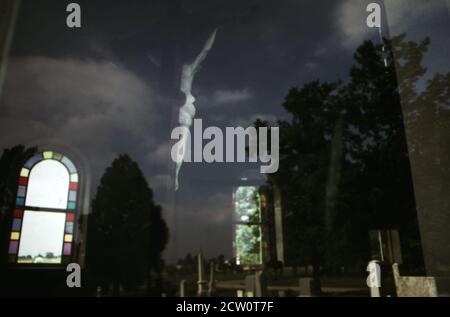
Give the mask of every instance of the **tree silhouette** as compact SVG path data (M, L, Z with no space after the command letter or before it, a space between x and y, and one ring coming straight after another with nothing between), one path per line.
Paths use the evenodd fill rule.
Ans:
M97 283L107 288L112 285L113 295L119 295L121 286L128 292L134 292L137 286L156 283L150 280L151 272L156 272L158 277L160 270L160 256L168 240L168 229L161 215L161 207L155 204L153 200L153 194L137 164L127 155L120 155L105 172L98 187L96 195L92 203L92 213L89 218L88 247L87 263L92 275L97 277Z
M410 269L423 270L423 258L421 249L416 247L420 242L409 154L416 150L413 142L409 150L406 142L404 121L408 122L429 112L437 113L431 104L449 104L449 75L437 75L429 81L425 90L417 91L417 82L427 71L421 64L430 42L428 38L418 43L405 40L407 35L401 34L379 45L367 40L354 53L355 64L351 67L348 82L323 82L316 80L290 89L282 105L292 116L291 121L279 121L280 133L280 166L277 172L269 176L269 182L279 187L281 192L284 218L285 254L289 263L296 265L313 265L313 275L319 280L322 267L328 272L335 272L344 268L357 267L362 274L370 257L368 230L373 229L399 229L404 261ZM267 122L256 120L255 127L266 126ZM426 109L418 109L417 101Z

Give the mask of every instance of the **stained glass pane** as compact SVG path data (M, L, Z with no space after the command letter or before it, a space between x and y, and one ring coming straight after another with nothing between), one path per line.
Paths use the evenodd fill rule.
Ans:
M69 182L69 175L65 166L58 161L52 160L45 160L40 162L31 170L29 178L28 190L26 200L26 206L66 209L67 205Z
M24 197L26 192L26 187L24 186L19 186L17 196L20 197Z
M47 151L43 152L43 155L44 159L51 159L53 155L53 152L51 151Z
M13 219L12 230L13 231L20 231L21 227L22 220L20 219Z
M67 221L66 226L65 232L68 233L72 234L73 233L74 223L72 222L68 222Z
M41 155L40 153L35 155L26 162L25 165L26 168L30 169L32 168L34 164L43 159L42 154Z
M64 249L63 254L66 255L70 255L71 253L71 243L64 243Z
M18 245L18 241L11 241L9 245L9 249L8 253L11 254L16 254L17 252Z
M71 210L74 210L76 208L76 204L74 202L70 202L69 201L68 206L67 208Z
M53 159L56 160L61 160L62 156L60 153L53 152Z
M29 173L29 169L25 168L22 168L20 174L20 176L24 177L28 177Z
M74 165L71 160L64 156L61 160L61 161L67 168L68 169L70 174L76 173L77 171Z
M13 240L19 240L20 234L19 232L12 232L11 235L10 239Z
M27 185L28 183L28 178L26 177L20 177L19 180L19 185Z
M64 242L72 242L72 235L70 234L66 234L64 237Z
M70 181L73 182L77 183L78 181L78 174L74 173L76 174L71 174L70 177Z
M69 186L69 189L72 190L77 190L78 188L78 183L71 182Z
M63 241L65 225L65 213L35 211L25 210L23 221L23 226L21 234L18 263L61 263L61 253Z
M69 201L76 201L76 191L72 191L72 189L69 193Z

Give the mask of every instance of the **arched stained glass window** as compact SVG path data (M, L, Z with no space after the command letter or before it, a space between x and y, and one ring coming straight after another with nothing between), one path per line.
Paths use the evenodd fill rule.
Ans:
M62 154L51 151L45 151L36 154L25 163L20 172L16 202L16 206L13 212L9 249L9 262L21 264L58 264L70 262L73 247L77 200L77 194L79 187L79 177L76 167L70 159Z

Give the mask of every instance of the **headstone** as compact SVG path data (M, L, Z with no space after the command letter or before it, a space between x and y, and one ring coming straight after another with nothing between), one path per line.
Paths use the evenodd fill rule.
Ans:
M248 297L253 297L253 295L255 292L255 278L253 274L249 275L248 274L245 278L245 296ZM248 296L251 292L252 296Z
M438 297L436 282L434 277L420 276L401 276L399 272L398 265L397 263L393 263L393 271L397 294L398 297Z
M275 185L274 188L274 206L275 234L276 248L276 252L277 260L284 264L284 248L283 227L282 218L281 197L281 193L279 187Z
M181 280L180 283L180 297L184 297L186 296L185 289L186 280Z
M255 297L263 297L267 296L267 278L264 272L265 271L259 271L254 274L255 281Z
M211 261L210 266L210 275L208 285L208 297L211 297L214 292L215 288L215 275L214 277L215 269L215 265L214 261Z
M199 252L197 256L197 267L198 271L197 290L197 296L204 296L206 288L205 288L207 283L205 279L204 278L204 261L202 252Z
M309 297L314 296L314 279L310 277L306 277L304 278L300 278L299 281L299 297Z

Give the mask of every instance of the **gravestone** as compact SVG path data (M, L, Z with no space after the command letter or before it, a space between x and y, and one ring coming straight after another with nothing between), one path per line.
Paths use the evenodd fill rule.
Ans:
M255 279L253 274L251 275L247 275L245 278L245 297L253 297L255 293Z
M399 272L398 264L394 262L393 266L393 270L396 288L398 298L399 297L437 297L438 295L435 278L434 277L420 276L401 276Z
M314 279L310 277L299 278L299 297L308 297L317 296L318 294L316 283Z
M259 271L254 274L255 281L255 297L263 297L267 296L267 278L264 272L265 271Z

